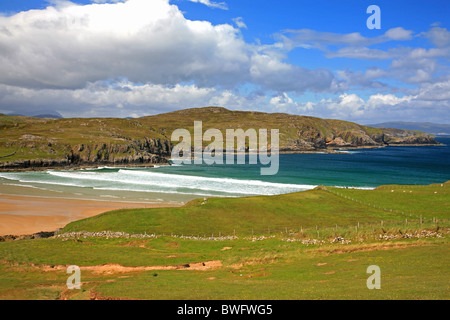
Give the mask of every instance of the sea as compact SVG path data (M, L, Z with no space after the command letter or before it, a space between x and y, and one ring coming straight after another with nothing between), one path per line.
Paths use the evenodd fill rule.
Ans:
M98 199L120 201L128 201L184 203L195 198L216 197L240 197L260 195L276 195L312 189L319 185L368 189L387 184L409 184L413 185L439 183L450 180L450 136L435 138L443 145L429 146L391 146L376 148L340 150L336 153L320 153L280 154L278 174L270 176L260 176L260 165L239 164L231 165L210 165L202 164L159 166L151 168L103 167L75 170L55 170L20 172L0 172L0 193L71 198Z

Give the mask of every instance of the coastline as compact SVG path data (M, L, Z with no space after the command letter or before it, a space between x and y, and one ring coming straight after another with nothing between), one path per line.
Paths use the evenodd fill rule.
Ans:
M97 215L104 212L124 208L143 208L174 207L181 206L185 202L191 200L189 196L174 195L169 198L158 196L155 202L151 196L144 195L128 198L126 194L103 195L99 192L95 193L87 193L71 195L71 191L64 187L54 190L4 183L0 183L0 235L12 234L16 235L37 233L43 231L54 231L64 226L70 222ZM56 170L71 170L103 167L120 168L151 168L157 166L171 166L167 163L155 164L111 165L103 163L74 166L65 169L60 167ZM385 145L381 146L366 146L334 148L310 151L293 151L279 153L341 153L345 154L345 150L385 148L389 146L403 146L401 145ZM36 171L55 170L48 167L43 168L25 168L18 170L7 170L10 171ZM436 144L428 145L423 144L417 145L408 144L404 146L436 146ZM446 145L441 143L438 145Z
M71 170L92 169L96 169L101 167L122 168L151 168L157 166L169 166L168 162L160 162L162 163L137 164L115 165L117 164L100 163L86 164L78 165L56 166L40 166L20 168L0 168L0 172L17 172L34 171L57 170Z
M59 165L33 166L17 168L7 168L1 167L1 161L0 164L0 172L17 172L34 171L57 170L69 170L92 169L103 167L120 168L151 168L157 166L170 166L170 159L163 157L164 161L157 163L145 163L135 164L131 163L123 164L105 163L105 162L82 164ZM327 153L331 154L336 153L344 153L340 150L353 150L368 149L385 148L390 146L407 147L436 146L443 146L446 144L439 143L433 144L388 144L382 145L360 146L344 146L340 147L338 146L328 147L323 149L307 150L296 150L287 148L279 151L279 154L302 154ZM246 150L245 154L253 154ZM223 155L227 154L224 150ZM237 155L237 152L233 153ZM194 156L192 156L193 160Z

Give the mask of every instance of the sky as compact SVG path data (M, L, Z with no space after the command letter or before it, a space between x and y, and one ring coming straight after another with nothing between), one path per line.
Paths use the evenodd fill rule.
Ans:
M278 112L352 121L367 124L389 121L409 121L450 123L450 30L450 0L417 1L353 0L334 1L314 0L76 0L15 0L0 2L0 113L32 115L54 112L66 117L138 117L194 107L220 106L233 110L248 110L274 113ZM380 29L369 29L367 23L374 12L366 10L371 4L380 8Z

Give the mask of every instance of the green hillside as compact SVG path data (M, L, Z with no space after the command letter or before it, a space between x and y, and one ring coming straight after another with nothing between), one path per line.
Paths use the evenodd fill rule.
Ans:
M71 223L64 228L63 232L84 231L119 231L133 234L144 233L190 235L240 235L263 234L285 231L298 232L302 229L315 231L316 226L323 230L330 229L359 225L368 227L371 231L374 224L379 228L382 220L385 228L391 224L404 223L408 218L410 223L418 221L422 215L422 222L437 219L448 219L450 210L450 182L426 186L383 186L373 190L346 189L327 187L320 187L309 191L273 196L264 196L240 198L213 198L205 200L194 200L182 207L171 208L135 209L112 211L90 218Z
M225 129L269 129L280 129L280 150L297 152L310 151L318 151L343 147L355 147L382 146L388 144L433 144L437 142L431 136L418 132L394 129L377 129L363 126L350 122L276 113L272 114L257 112L232 111L217 107L189 109L135 119L100 118L46 119L0 115L0 168L11 169L67 166L72 165L107 164L131 164L164 163L169 156L173 145L170 137L175 129L184 128L193 133L194 121L202 121L204 131L210 128L220 129L225 136Z

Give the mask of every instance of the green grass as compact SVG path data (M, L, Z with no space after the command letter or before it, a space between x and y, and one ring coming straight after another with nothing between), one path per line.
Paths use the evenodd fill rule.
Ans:
M433 218L439 219L442 226L447 224L450 210L450 182L426 186L387 186L371 190L327 188L275 196L264 196L241 198L212 198L202 205L203 200L195 200L180 208L134 209L112 211L90 218L69 223L62 232L79 231L120 231L130 233L168 234L200 236L223 235L243 235L264 234L289 231L294 232L304 231L315 232L316 228L329 231L336 228L352 228L359 224L360 228L372 229L375 225L386 228L402 225L419 228L421 214L423 223L434 223ZM397 190L391 193L392 188Z
M127 238L115 239L93 238L67 239L62 238L0 242L0 299L89 299L94 297L150 299L450 299L448 221L449 183L424 186L384 186L372 191L329 188L278 196L229 199L210 199L203 205L196 200L181 208L126 210L114 211L69 224L63 231L83 230L92 231L110 230L134 233L153 232L166 235L147 239ZM65 286L67 275L64 268L45 271L43 265L58 266L63 265L94 266L114 263L129 267L183 265L219 259L223 265L216 269L203 271L183 270L159 270L101 274L86 270L82 272L82 290L68 291ZM371 265L378 265L381 269L381 290L368 290L366 268ZM440 237L380 240L379 236L400 235L424 230L441 233ZM179 235L224 235L235 231L238 237L230 240L199 240L169 236L172 232ZM306 239L317 239L325 241L320 245L307 245L300 241ZM344 237L351 244L329 243L336 236ZM266 235L266 239L254 241L252 230L255 235L259 232Z
M275 239L253 242L248 240L212 241L181 240L166 237L145 242L144 247L132 247L137 243L133 240L83 239L79 242L66 243L59 240L39 240L0 244L0 251L7 261L0 262L0 299L57 299L64 291L66 277L65 270L45 272L30 264L75 264L81 266L108 263L117 263L129 266L152 265L173 265L212 260L222 260L223 267L211 271L159 270L121 274L95 274L89 271L82 272L83 289L70 292L73 299L88 299L90 289L101 296L140 299L448 299L450 295L450 285L447 272L449 264L448 239L405 240L372 244L307 246L296 243L288 243ZM366 267L376 264L381 268L382 280L382 290L368 290L366 286ZM222 251L223 246L232 248ZM20 248L21 254L14 253Z
M374 206L382 209L391 210L395 213L403 214L406 218L411 217L417 220L421 215L423 219L442 218L448 218L450 210L450 182L434 184L429 186L413 185L392 185L380 186L373 192L369 190L341 189L337 190L333 190L334 192L352 199L361 202L367 206Z
M144 273L134 278L120 280L103 285L98 290L105 296L117 296L119 291L121 296L140 299L306 299L448 299L450 292L450 283L444 267L448 267L448 247L431 245L422 247L387 251L348 253L329 255L311 252L303 252L294 258L287 260L281 259L275 263L250 265L237 270L229 269L204 272L197 272L187 275L180 271L176 272L161 271L156 278L152 273ZM382 275L382 290L368 290L366 286L367 275L366 270L369 265L379 265Z

